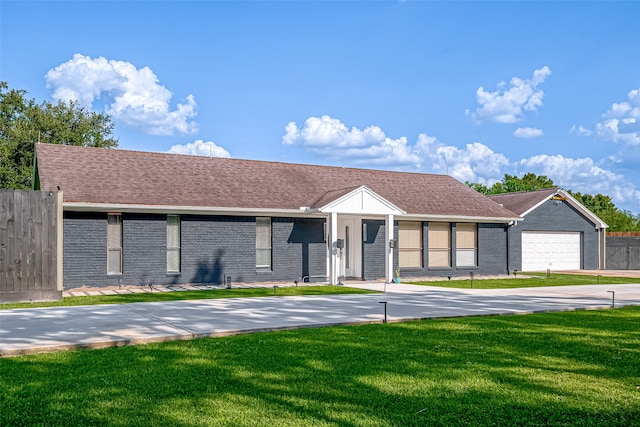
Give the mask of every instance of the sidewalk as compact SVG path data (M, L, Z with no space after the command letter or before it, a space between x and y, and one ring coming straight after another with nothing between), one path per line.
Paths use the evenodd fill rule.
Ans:
M388 322L476 315L491 315L609 308L613 304L611 291L615 292L615 307L640 304L640 284L628 285L601 285L488 290L474 289L453 289L424 286L362 282L348 282L347 286L384 292L379 294L221 299L26 309L0 310L0 356L7 356L83 348L97 348L164 341L233 335L241 333L336 325L380 323L384 320L385 304Z

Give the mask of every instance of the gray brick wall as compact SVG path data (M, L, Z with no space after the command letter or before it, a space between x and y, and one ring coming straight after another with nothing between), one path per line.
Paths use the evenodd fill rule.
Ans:
M123 267L122 282L128 284L173 284L178 277L167 276L166 269L166 215L123 214Z
M366 224L366 234L363 238L362 247L362 274L363 280L376 280L385 278L385 221L379 220L363 220L363 224Z
M117 279L107 277L107 270L106 266L107 258L107 242L106 238L107 228L107 215L102 213L87 213L65 212L63 228L63 281L65 289L81 287L85 285L100 286L108 286L117 285Z
M486 275L504 274L508 274L507 257L507 226L504 224L493 224L487 223L478 225L478 253L479 273Z
M256 272L256 255L255 249L256 227L254 217L212 216L181 215L181 272L177 274L166 273L166 215L123 214L123 274L119 276L106 276L106 214L66 212L64 220L64 285L66 289L84 286L114 286L120 282L125 285L200 283L223 283L223 277L230 276L233 282L280 281L294 281L305 275L326 275L326 244L324 240L324 219L272 218L272 271Z
M581 269L598 269L598 233L594 225L565 201L549 200L527 215L524 220L512 227L509 232L509 242L510 254L509 267L511 271L522 269L522 231L554 231L577 232L582 233L582 254Z

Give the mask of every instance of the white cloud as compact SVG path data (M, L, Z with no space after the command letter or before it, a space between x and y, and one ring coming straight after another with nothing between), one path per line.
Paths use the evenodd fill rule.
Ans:
M602 115L604 120L596 124L595 131L600 138L617 143L620 142L634 146L640 145L640 89L636 89L628 92L627 97L628 101L624 101L619 103L614 103L610 109Z
M526 127L524 128L518 128L513 132L514 136L521 138L535 138L543 135L543 130L535 128Z
M384 132L378 126L370 126L363 130L353 127L349 129L340 120L332 118L326 114L321 117L309 117L300 130L295 122L289 122L285 128L286 132L282 142L287 145L295 144L301 142L306 146L311 147L361 147L384 140L385 138Z
M90 109L97 100L104 102L106 112L116 121L154 135L190 134L197 131L197 124L191 120L196 114L196 101L192 95L188 95L184 103L179 103L175 109L171 110L170 102L173 94L159 83L159 79L149 67L138 69L130 62L111 60L101 57L95 59L76 53L72 59L48 71L46 75L47 88L51 90L53 98L59 100L78 100L81 106Z
M420 134L415 144L409 144L408 138L404 136L394 139L387 137L380 127L372 126L362 130L355 127L349 128L339 120L326 116L308 118L300 129L295 122L288 123L282 140L284 145L298 145L321 156L343 163L365 167L378 166L449 174L463 181L480 181L485 183L486 176L499 174L501 168L508 164L506 157L501 154L495 153L485 145L477 142L461 148L445 145L434 137L424 134Z
M624 176L598 166L591 158L581 158L577 159L569 158L559 155L551 155L541 154L516 162L516 167L525 169L524 171L548 176L557 185L579 192L591 194L601 193L611 196L615 203L640 204L640 192L633 183L626 180Z
M227 150L211 141L196 140L192 143L173 145L168 151L168 153L177 154L183 154L213 157L230 158L231 154Z
M337 160L347 159L356 164L395 165L418 165L420 161L419 157L408 146L406 137L395 139L388 138L380 127L370 126L362 130L355 127L349 128L339 120L326 115L319 117L309 117L300 129L295 122L288 123L285 128L286 134L281 138L284 145L300 145L317 154Z
M446 145L435 138L421 133L416 144L416 151L424 163L430 165L430 170L439 173L445 173L452 176L461 181L479 182L484 183L501 174L502 168L508 165L508 160L503 154L493 152L488 146L478 142L468 144L463 148Z
M523 119L523 110L528 111L536 111L538 107L543 105L542 99L544 95L543 91L536 88L552 73L548 66L545 66L534 71L531 79L522 79L518 77L513 77L508 85L504 82L498 83L496 92L486 92L483 86L479 87L476 93L476 99L479 105L474 113L467 109L465 113L473 118L476 122L491 121L501 123L513 123Z
M593 131L584 127L581 125L579 126L573 125L570 130L570 133L573 133L579 136L589 136L593 134Z
M339 120L328 116L308 118L301 128L293 121L287 125L282 140L284 145L299 146L320 156L348 166L372 167L411 171L448 174L461 181L477 182L490 186L502 179L505 173L520 175L529 172L547 176L560 186L579 192L593 194L600 193L610 195L617 205L640 206L640 191L622 175L609 170L606 165L615 166L620 160L611 156L598 164L591 158L568 158L561 155L538 155L518 161L513 161L478 141L461 147L447 145L436 138L423 133L419 135L415 143L411 144L405 135L395 139L387 137L382 129L376 126L370 126L363 130L353 127L349 128Z

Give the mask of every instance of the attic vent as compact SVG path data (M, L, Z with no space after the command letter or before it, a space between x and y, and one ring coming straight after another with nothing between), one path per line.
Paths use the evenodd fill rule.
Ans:
M559 195L554 195L552 199L555 200L563 201L567 200L567 198Z

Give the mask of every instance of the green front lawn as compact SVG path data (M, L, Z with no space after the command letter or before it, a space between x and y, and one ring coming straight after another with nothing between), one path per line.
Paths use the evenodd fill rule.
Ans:
M49 302L32 302L0 304L0 309L30 308L89 305L104 304L116 304L140 302L151 302L206 299L225 298L256 297L274 296L274 288L248 288L184 291L158 292L160 291L131 294L109 295L66 297L59 301ZM301 286L297 287L277 287L276 296L294 296L317 295L348 294L371 293L371 291L341 286Z
M307 329L96 350L74 351L0 359L0 425L58 425L279 426L625 426L640 425L640 307L598 311L581 311L547 314L446 319L399 323Z
M483 289L518 288L531 287L556 286L588 285L599 284L627 284L640 283L640 279L635 278L600 276L561 274L551 274L549 278L544 274L529 273L523 274L522 273L517 276L503 279L474 279L472 288ZM461 279L453 278L450 280L429 281L421 282L405 282L403 283L412 284L456 288L471 288L471 281L469 278Z

